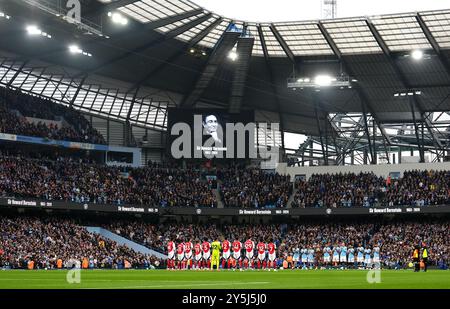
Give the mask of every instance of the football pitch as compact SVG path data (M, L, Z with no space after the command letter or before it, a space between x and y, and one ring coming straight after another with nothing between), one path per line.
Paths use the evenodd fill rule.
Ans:
M68 270L54 270L50 271L40 270L30 271L24 270L0 271L0 289L398 289L450 289L450 271L432 270L425 272L415 273L411 270L382 270L380 274L381 283L371 283L367 281L368 271L360 270L280 270L276 272L260 271L222 271L218 272L204 271L133 270L82 270L79 274L80 282L70 284L67 280Z

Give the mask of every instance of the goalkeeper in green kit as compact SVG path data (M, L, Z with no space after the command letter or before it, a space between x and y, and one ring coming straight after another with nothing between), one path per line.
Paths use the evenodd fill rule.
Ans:
M215 269L214 268L214 264L216 267L217 271L219 271L220 252L221 248L221 243L219 242L217 237L216 237L214 242L212 242L211 246L212 250L211 263L211 270Z

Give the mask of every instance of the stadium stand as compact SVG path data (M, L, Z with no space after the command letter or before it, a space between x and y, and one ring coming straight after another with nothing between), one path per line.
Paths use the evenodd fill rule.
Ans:
M49 100L0 87L0 132L14 134L41 137L52 139L79 142L99 144L106 144L105 138L96 130L95 130L83 115L71 108L54 103ZM68 124L63 126L64 121Z
M289 197L292 193L292 186L289 176L285 176L267 173L259 169L235 169L232 168L223 170L220 178L223 182L221 189L221 196L226 207L243 207L247 208L272 207L286 207Z
M34 265L32 268L41 269L71 268L75 266L86 268L112 268L116 269L131 268L153 268L162 265L161 261L153 256L146 256L94 234L88 233L86 229L76 224L74 220L68 219L31 216L15 216L1 215L0 220L0 267L7 268L29 268L32 260ZM58 268L58 260L61 260L61 266Z
M415 206L442 205L449 202L450 194L450 173L447 171L409 171L404 173L403 178L392 180L389 178L378 177L372 173L361 173L357 175L353 173L343 174L315 174L306 181L300 180L296 181L295 185L298 190L295 194L291 207L330 207L328 208L362 206L369 207L377 204L389 206L406 205Z
M210 184L205 177L206 172L191 168L181 169L156 165L139 168L131 168L107 166L69 157L58 157L56 161L48 159L34 159L23 156L1 156L0 161L0 196L69 201L79 203L147 205L165 207L217 207L217 201ZM375 176L371 173L349 174L316 174L306 181L296 181L295 186L297 190L290 207L324 207L328 208L347 207L398 206L415 206L444 205L450 202L450 174L446 171L409 171L401 178L393 180ZM216 172L222 183L220 187L221 197L226 207L259 208L286 207L293 187L289 177L250 168L246 169L222 168Z
M25 198L37 198L47 200L60 200L80 203L115 204L142 204L160 206L193 206L216 207L216 201L206 181L199 172L186 170L157 168L149 167L130 169L94 164L82 163L65 158L61 158L56 161L2 156L0 160L0 196L15 196Z

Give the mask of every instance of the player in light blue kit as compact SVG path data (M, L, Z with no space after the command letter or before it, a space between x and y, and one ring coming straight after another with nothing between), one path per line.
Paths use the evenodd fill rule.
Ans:
M309 269L313 269L314 267L314 249L311 248L307 250L308 256L307 254L308 265Z
M301 249L301 257L302 269L307 269L308 256L307 255L307 249Z
M345 244L342 244L340 248L340 268L342 269L346 268L347 264L347 246L346 248Z
M379 249L378 245L374 245L376 246L373 249L373 258L374 268L376 269L380 269L380 247Z
M326 246L323 250L323 261L326 269L328 269L330 268L331 258L331 248L328 246Z
M357 249L357 259L358 269L363 269L364 255L363 256L365 249L360 244L359 247Z
M371 250L372 252L372 250L368 248L364 250L365 255L364 256L364 263L365 269L371 269L372 267Z
M336 244L333 248L333 255L332 259L333 265L334 267L338 267L339 260L340 254L340 247L337 245Z
M351 269L355 268L355 250L351 245L348 250L348 268Z

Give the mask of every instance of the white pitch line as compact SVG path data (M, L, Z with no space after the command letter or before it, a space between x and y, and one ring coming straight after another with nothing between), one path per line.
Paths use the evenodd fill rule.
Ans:
M90 279L83 279L90 282L120 282L118 281L125 282L134 282L143 281L147 282L153 280L145 279L94 279L88 278ZM0 278L0 281L25 281L23 280L30 281L28 280L34 281L32 280L38 281L47 280L51 281L64 280L65 282L65 279L57 278ZM207 283L211 281L195 281L165 280L166 281L159 280L155 280L158 282L165 282L169 283L173 282L180 283L194 283L198 282L203 283ZM213 281L216 283L228 283L231 281ZM244 282L247 283L253 283L251 282Z
M163 287L168 288L178 286L183 287L187 284L173 284L167 285L151 285L135 286L117 287L113 287L85 288L81 288L84 289L128 289L147 288L156 288ZM228 285L232 285L253 284L268 284L271 282L241 282L237 283L233 282L224 282L220 283L213 283L197 284L193 284L193 286L209 286ZM194 283L196 282L191 282Z

